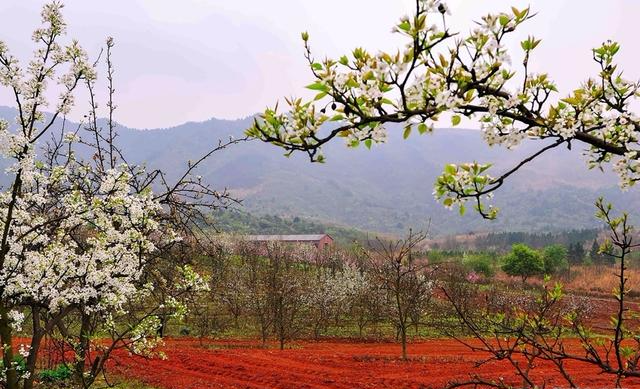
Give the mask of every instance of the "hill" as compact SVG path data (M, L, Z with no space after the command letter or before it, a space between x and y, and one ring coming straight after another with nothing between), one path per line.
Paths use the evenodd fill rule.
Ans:
M439 205L432 197L433 182L447 162L495 162L495 174L533 152L535 144L527 143L512 151L486 147L478 131L441 129L431 135L415 136L402 141L400 127L391 130L389 143L369 149L349 149L339 142L330 145L325 151L327 164L310 164L304 155L294 155L286 159L279 148L256 141L246 142L217 154L204 165L199 174L218 187L226 187L243 200L244 210L256 215L276 215L287 218L301 217L331 224L339 224L367 231L402 233L410 228L425 229L431 219L431 231L435 236L476 231L511 231L548 232L597 227L592 203L601 194L622 208L632 210L640 207L640 196L637 188L623 194L618 188L614 174L587 170L576 144L571 152L557 150L528 165L496 195L495 203L502 211L497 221L487 222L470 211L462 218ZM119 142L132 162L145 162L149 167L160 168L174 176L184 169L186 161L202 155L221 138L242 136L243 130L249 126L252 118L231 121L213 119L203 122L192 122L166 129L142 130L120 127ZM0 108L0 116L10 118L14 115L12 108Z

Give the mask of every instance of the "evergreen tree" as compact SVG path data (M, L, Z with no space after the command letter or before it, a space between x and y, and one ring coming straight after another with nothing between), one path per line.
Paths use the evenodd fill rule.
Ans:
M571 265L576 265L582 264L585 256L585 251L583 246L583 242L574 242L569 245L568 255L568 259Z

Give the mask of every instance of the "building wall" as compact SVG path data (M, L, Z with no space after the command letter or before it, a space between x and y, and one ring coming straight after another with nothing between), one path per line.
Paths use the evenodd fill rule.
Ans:
M333 239L327 235L325 235L318 241L317 245L318 249L322 250L323 249L333 244Z

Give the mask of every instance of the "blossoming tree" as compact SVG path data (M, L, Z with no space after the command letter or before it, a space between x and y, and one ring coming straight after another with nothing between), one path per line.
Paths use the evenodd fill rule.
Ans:
M629 187L640 179L640 158L638 143L640 120L630 107L639 96L640 84L624 79L614 60L620 46L610 40L592 51L600 72L587 80L567 96L559 97L556 86L548 74L531 74L528 64L541 40L531 37L521 42L523 58L521 71L511 65L511 57L504 44L511 34L532 16L529 9L512 8L509 12L485 15L468 34L454 32L447 28L446 20L449 10L443 2L432 0L415 0L415 14L401 18L393 31L407 38L407 44L396 51L372 53L361 48L337 59L314 60L307 33L302 34L307 58L314 80L307 88L318 93L310 102L299 98L287 98L288 110L280 113L277 106L266 110L247 131L249 135L277 145L290 152L306 152L312 161L323 161L322 146L338 137L345 138L348 146L355 147L362 143L369 148L374 144L384 142L387 137L386 124L404 123L404 138L414 130L422 134L433 131L434 124L445 113L451 114L451 124L456 127L464 116L479 121L484 139L488 145L500 145L511 149L527 138L541 141L539 150L512 168L494 176L487 174L492 164L475 162L459 165L448 164L435 184L434 195L448 207L458 206L463 213L469 199L484 218L495 218L498 210L486 204L486 198L524 165L550 150L561 146L570 147L577 143L587 146L589 168L611 164L619 176L623 187Z
M34 32L33 40L37 46L32 60L24 68L0 41L0 84L15 97L17 116L14 124L0 119L0 157L11 162L6 174L11 183L0 195L0 341L2 345L0 384L7 389L33 388L39 351L44 337L56 332L74 353L73 372L77 386L90 387L114 349L126 348L135 353L147 354L158 341L155 334L161 324L158 313L169 311L173 316L185 312L181 299L185 294L205 287L203 281L184 261L176 261L176 247L202 208L223 205L230 200L227 194L214 191L192 174L199 162L190 163L184 175L173 184L159 171L147 172L141 167L128 164L117 147L113 97L112 39L107 40L106 53L108 90L108 119L104 125L97 118L95 96L98 62L92 62L76 40L64 45L65 26L59 1L43 6L41 27ZM74 104L74 95L82 86L88 91L90 106L84 122L72 128L65 119ZM13 336L26 323L25 316L31 321L25 333L31 336L29 344L18 347ZM54 104L49 105L45 96L53 90L61 92ZM208 156L229 143L220 143Z

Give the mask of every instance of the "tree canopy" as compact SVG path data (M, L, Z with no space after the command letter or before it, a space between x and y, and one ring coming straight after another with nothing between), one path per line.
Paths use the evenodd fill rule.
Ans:
M515 244L512 246L512 250L504 259L504 264L502 268L508 275L521 277L524 283L528 277L538 275L543 273L545 269L545 264L542 256L539 252L532 248L523 244Z

